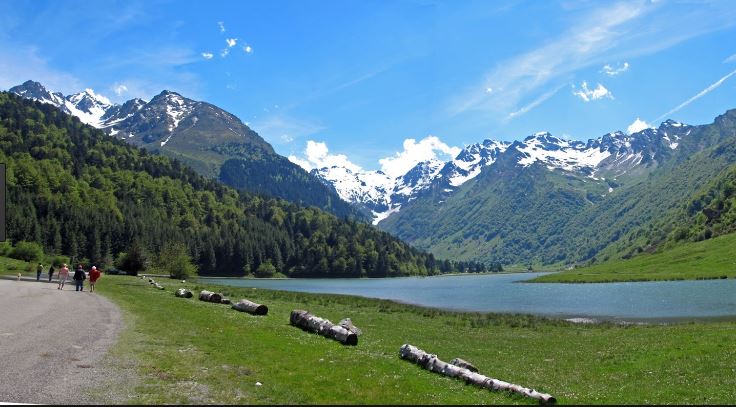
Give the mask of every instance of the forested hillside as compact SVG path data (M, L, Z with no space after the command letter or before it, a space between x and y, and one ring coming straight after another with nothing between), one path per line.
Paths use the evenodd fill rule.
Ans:
M25 100L7 93L0 93L0 162L7 163L7 236L12 241L33 241L41 243L47 253L66 254L100 264L109 264L112 258L137 242L154 255L173 242L184 242L203 274L230 275L283 273L289 276L317 277L425 275L470 268L481 272L482 266L435 260L433 256L415 249L388 234L362 223L342 220L315 208L304 208L284 201L242 193L196 173L175 160L152 154L109 136L50 105Z
M493 165L483 169L479 175L448 196L439 189L421 196L397 214L378 224L384 229L415 245L438 255L467 260L499 261L504 264L554 263L580 263L632 256L647 250L652 250L682 223L687 230L678 229L677 237L691 239L724 230L730 218L725 199L707 198L721 195L712 191L702 192L703 199L696 198L685 216L677 214L685 202L689 201L697 191L717 179L725 170L736 163L736 110L731 110L716 118L712 124L686 127L686 133L679 140L679 146L654 164L637 172L612 179L592 178L539 165L519 166L517 157L502 156ZM714 206L697 216L689 217L712 203Z

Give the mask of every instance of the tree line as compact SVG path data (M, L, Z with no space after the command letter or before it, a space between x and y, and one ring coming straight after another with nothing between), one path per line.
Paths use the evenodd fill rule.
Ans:
M304 207L272 197L241 192L199 175L179 162L132 146L89 126L49 105L28 101L6 93L0 93L0 162L7 163L7 235L10 240L38 242L49 254L63 254L95 264L108 265L132 252L147 252L151 258L166 253L167 246L182 245L203 275L243 275L270 276L278 273L293 277L384 277L489 270L484 264L436 259L432 254L421 251L370 225L350 219L341 219L313 207Z

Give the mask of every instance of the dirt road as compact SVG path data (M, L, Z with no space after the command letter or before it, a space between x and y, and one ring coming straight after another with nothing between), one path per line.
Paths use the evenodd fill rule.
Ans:
M75 292L73 283L67 284L64 290L57 290L57 284L32 281L19 281L0 279L0 402L64 404L109 403L99 385L109 381L114 373L109 366L102 362L107 350L115 341L122 326L121 313L115 305L97 293Z

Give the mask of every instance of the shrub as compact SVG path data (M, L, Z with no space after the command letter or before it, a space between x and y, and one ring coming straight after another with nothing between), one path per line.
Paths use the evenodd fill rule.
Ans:
M255 276L257 277L264 278L272 277L274 276L276 272L276 268L269 262L264 262L266 263L261 263L255 272Z
M193 264L191 257L186 247L183 243L167 244L162 250L159 256L156 266L159 269L163 272L169 274L171 278L180 279L185 279L197 273L197 266Z
M38 243L22 241L17 243L16 247L10 252L9 257L30 262L34 261L43 257L43 252L42 247Z
M54 256L51 260L51 264L56 268L60 267L64 264L69 264L70 260L68 257L64 256Z

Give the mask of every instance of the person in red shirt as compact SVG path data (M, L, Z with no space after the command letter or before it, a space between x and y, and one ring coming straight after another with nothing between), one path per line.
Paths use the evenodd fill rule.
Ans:
M97 266L92 266L91 270L90 270L89 274L90 292L94 292L95 288L95 284L101 275L101 272L95 267Z

